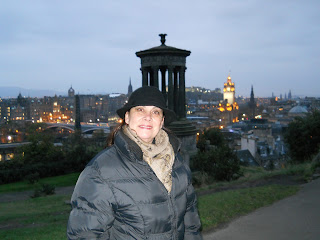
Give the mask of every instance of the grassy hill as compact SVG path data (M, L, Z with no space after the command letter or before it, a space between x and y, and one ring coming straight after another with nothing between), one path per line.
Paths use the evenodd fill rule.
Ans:
M294 194L300 189L299 184L310 176L310 164L290 166L285 169L268 172L260 168L243 168L243 176L236 181L230 182L218 182L196 189L198 196L198 204L203 230L206 231L219 227L235 218L248 213L260 207L272 204L274 202ZM20 191L31 191L36 187L26 182L21 182L3 185L0 185L0 239L41 240L66 239L66 229L70 208L69 201L71 196L71 192L58 194L35 198L27 198L23 200L18 198L13 201L7 202L1 202L2 197L8 194L20 193L20 195L25 193ZM55 186L56 190L65 187L74 185L80 173L75 173L62 176L41 179L41 183L50 184Z

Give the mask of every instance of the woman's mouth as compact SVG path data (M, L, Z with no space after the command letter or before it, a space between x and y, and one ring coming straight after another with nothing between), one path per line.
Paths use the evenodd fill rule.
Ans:
M138 127L145 129L152 129L152 126L148 125L141 125Z

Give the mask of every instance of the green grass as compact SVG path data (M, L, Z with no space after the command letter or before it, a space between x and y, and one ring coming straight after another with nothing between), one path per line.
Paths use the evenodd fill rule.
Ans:
M39 180L39 183L44 183L48 184L53 185L56 187L72 186L75 185L80 173L72 173L67 175L52 177L44 178ZM26 181L21 181L23 182L19 182L13 183L0 185L0 193L13 192L18 192L23 191L32 190L36 187Z
M31 199L24 201L20 201L0 204L0 226L10 226L5 230L0 230L0 239L4 240L9 239L35 240L39 239L66 239L66 227L71 205L66 204L65 201L70 200L70 196L62 195L53 195L55 196L50 196ZM11 225L12 229L9 228Z
M247 181L251 181L270 177L278 175L300 175L306 178L310 177L311 173L311 163L305 163L303 164L293 165L289 165L282 169L271 171L267 171L260 167L241 167L244 176L235 181L227 182L216 182L202 187L196 190L199 191L215 188L216 187L230 185L237 183L241 183ZM52 177L44 178L39 181L41 183L46 183L58 187L71 186L75 185L80 173L72 173L67 175ZM0 193L13 192L32 190L36 187L26 181L20 182L0 185Z
M64 224L54 224L40 228L38 227L33 227L17 229L9 231L5 231L2 233L1 229L0 231L0 238L3 240L11 240L15 239L24 240L56 240L67 239L66 232L66 223Z
M267 179L275 176L286 175L296 175L300 177L307 182L312 174L311 163L302 163L304 164L288 165L283 168L271 171L267 171L261 167L241 167L241 169L243 176L236 180L228 182L228 181L211 182L210 184L204 184L200 187L195 190L198 192L205 191L205 190L218 188L219 187L229 186L246 182L251 181L255 181L261 179Z
M0 226L11 226L13 227L0 230L0 240L16 239L23 240L55 240L66 239L66 229L70 208L71 207L64 202L70 199L70 195L55 195L44 197L8 203L0 203ZM204 231L216 227L220 224L228 222L236 217L250 212L260 207L268 205L276 201L291 195L297 192L299 188L298 186L287 186L272 185L268 186L237 190L231 190L212 194L199 197L199 211Z
M67 222L70 210L70 206L64 202L70 199L71 195L54 195L50 196L7 203L0 203L0 240L16 239L23 240L55 240L66 239L66 230ZM268 185L261 187L224 191L208 195L200 196L198 200L199 204L199 209L203 230L204 231L215 228L221 224L226 223L239 216L249 213L258 208L271 204L276 201L294 194L299 190L299 186L290 186ZM307 175L311 168L309 163L300 165L288 166L284 169L277 170L270 172L260 168L243 168L243 177L235 181L214 183L203 188L196 190L198 191L250 181L271 177L277 175ZM74 173L62 176L41 179L39 183L46 183L57 187L68 186L74 186L80 173ZM33 190L35 186L25 182L0 185L0 193L29 190Z
M216 193L199 197L198 202L199 212L201 219L203 231L208 230L216 227L221 224L226 223L237 217L251 212L254 210L264 206L269 205L279 200L295 194L299 190L299 186L289 186L271 185L259 187L236 190L232 190L221 192Z

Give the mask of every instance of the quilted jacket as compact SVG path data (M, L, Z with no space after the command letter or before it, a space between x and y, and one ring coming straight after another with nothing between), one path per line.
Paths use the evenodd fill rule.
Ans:
M202 239L200 231L200 222L198 214L196 196L191 181L191 171L178 152L180 143L177 138L169 134L169 138L175 152L175 160L172 171L172 189L169 193L148 164L142 159L142 152L138 145L120 131L116 135L114 145L104 150L91 160L79 177L71 201L72 208L69 218L67 233L68 239L97 239L128 240L134 239L141 240L145 239L152 240L195 240Z

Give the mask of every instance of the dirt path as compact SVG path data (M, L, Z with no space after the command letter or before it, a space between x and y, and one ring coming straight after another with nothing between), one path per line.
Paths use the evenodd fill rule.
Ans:
M4 193L0 194L0 203L16 201L26 200L30 198L34 191L30 190L32 191L14 192L8 193ZM74 187L75 186L69 186L67 187L59 187L55 189L55 194L60 195L71 195L73 191Z

